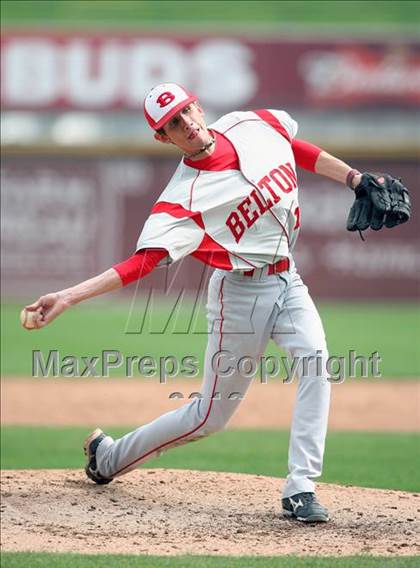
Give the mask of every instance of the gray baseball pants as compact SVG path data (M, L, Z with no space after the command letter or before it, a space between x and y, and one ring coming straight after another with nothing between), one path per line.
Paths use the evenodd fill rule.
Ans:
M301 361L297 367L298 386L291 428L288 461L288 474L282 497L288 497L300 492L314 491L314 480L321 475L329 409L331 384L328 380L325 365L328 355L323 327L319 315L306 287L292 265L291 270L280 274L267 275L267 269L257 269L251 277L239 272L215 270L210 280L208 295L208 318L209 332L201 396L114 441L111 437L106 437L99 446L96 454L99 471L104 477L114 477L127 473L146 461L173 447L204 437L224 429L243 398L252 380L236 363L244 356L259 360L270 338L292 358Z

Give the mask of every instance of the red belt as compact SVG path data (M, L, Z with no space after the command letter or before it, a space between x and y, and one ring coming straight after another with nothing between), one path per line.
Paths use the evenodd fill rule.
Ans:
M288 270L290 265L289 259L288 258L284 258L273 264L268 266L268 270L267 274L270 275L283 272ZM245 276L249 276L249 277L253 276L253 275L257 269L253 269L243 272L244 277Z

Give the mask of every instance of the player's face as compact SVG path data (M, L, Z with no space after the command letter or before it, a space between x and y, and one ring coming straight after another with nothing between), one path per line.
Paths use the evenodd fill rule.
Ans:
M211 136L207 128L204 117L204 112L198 103L192 103L182 109L171 118L164 126L165 135L160 136L161 141L174 144L179 147L182 151L188 154L192 154L204 146L211 140Z

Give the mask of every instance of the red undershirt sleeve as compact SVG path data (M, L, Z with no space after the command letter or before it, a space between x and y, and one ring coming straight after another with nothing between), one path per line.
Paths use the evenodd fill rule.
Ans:
M323 150L317 146L303 140L297 139L293 139L291 144L292 148L295 158L296 164L300 167L311 172L315 173L315 166L319 155Z
M117 264L112 267L117 271L121 279L123 286L125 286L145 276L151 272L163 258L165 258L168 254L167 250L158 249L143 249L122 262Z

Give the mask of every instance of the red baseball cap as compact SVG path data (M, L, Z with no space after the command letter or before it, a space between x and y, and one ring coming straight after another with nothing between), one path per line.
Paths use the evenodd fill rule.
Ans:
M149 92L144 101L144 114L149 124L153 129L158 130L175 114L180 110L189 104L197 100L197 97L179 85L174 83L164 83L156 86Z

